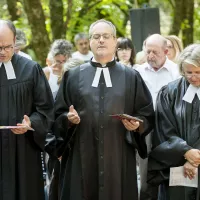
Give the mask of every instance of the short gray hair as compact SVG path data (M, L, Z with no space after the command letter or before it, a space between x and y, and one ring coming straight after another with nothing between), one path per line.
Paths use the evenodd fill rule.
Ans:
M27 42L26 36L24 32L22 30L18 29L16 29L16 39L15 46L20 48L21 49L25 47Z
M90 40L89 39L89 38L87 34L83 33L79 33L75 35L74 40L75 45L79 40L84 39Z
M66 56L71 57L71 53L72 53L73 46L69 41L62 39L57 39L59 40L55 40L51 46L50 50L50 54L54 57L57 55L61 54L62 55Z
M98 20L91 24L89 30L89 37L93 36L92 35L92 30L95 25L99 23L105 23L109 25L113 31L113 36L116 37L116 26L115 28L114 24L111 24L113 23L104 19L99 19L101 20Z
M179 69L181 74L184 75L183 67L183 63L186 63L191 64L197 67L200 67L200 44L193 44L188 46L182 51L182 52L179 57L178 61Z

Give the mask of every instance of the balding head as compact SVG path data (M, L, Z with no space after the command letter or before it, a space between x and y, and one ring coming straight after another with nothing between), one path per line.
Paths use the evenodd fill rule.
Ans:
M15 38L16 34L16 29L14 25L11 21L7 20L4 20L0 19L0 29L1 27L5 27L5 26L9 28L12 32Z
M161 47L165 49L167 46L167 41L164 37L159 34L154 34L150 36L146 39L146 45L149 44L153 44Z
M14 53L14 49L15 41L16 30L12 22L10 21L4 20L0 20L0 62L8 62L12 57Z
M167 41L164 37L159 34L153 34L146 39L145 44L145 50L147 58L147 61L152 68L154 68L154 70L157 70L163 66L166 60L167 51Z

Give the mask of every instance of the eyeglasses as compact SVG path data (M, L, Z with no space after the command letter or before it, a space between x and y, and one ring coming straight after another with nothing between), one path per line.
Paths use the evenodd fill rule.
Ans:
M185 77L190 78L194 77L199 78L200 78L200 74L193 74L185 72L184 75Z
M104 40L108 40L112 37L114 37L113 34L107 33L103 33L105 34L95 34L91 35L91 37L90 38L95 40L99 40L101 37L102 36Z
M10 46L0 47L0 52L3 50L7 52L11 51L13 48L13 46L12 45L8 45Z
M129 48L117 48L117 49L118 52L127 51L125 52L130 51L133 49Z
M54 60L54 62L52 63L59 65L63 64L67 61L63 60L65 61Z

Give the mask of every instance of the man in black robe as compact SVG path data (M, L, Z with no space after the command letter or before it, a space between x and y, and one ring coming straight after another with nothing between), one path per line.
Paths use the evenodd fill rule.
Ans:
M184 77L170 83L162 88L159 93L157 99L157 103L155 115L155 120L156 124L154 133L152 139L153 149L149 156L148 171L148 182L155 185L160 185L159 194L159 200L200 200L200 175L198 169L200 162L200 122L199 124L200 117L199 113L200 103L199 89L200 83L200 45L194 44L195 45L188 46L182 53L179 59L179 67L181 72ZM198 172L198 189L194 187L184 187L183 185L173 186L169 186L170 172L170 168L175 167L180 167L183 166L183 177L193 179Z
M16 31L12 22L4 20L0 20L0 126L17 126L21 128L7 129L0 129L0 200L44 200L44 185L42 173L41 152L44 148L46 134L49 132L53 119L53 100L49 85L41 68L37 63L14 53L14 48ZM35 130L34 132L26 129L31 127Z
M54 129L56 133L64 138L64 148L59 148L59 156L62 155L60 200L81 200L85 199L90 200L138 200L135 149L136 147L143 158L147 156L147 152L145 140L146 135L152 128L153 116L154 114L152 100L151 96L144 82L138 72L116 62L114 58L116 47L116 31L115 27L110 21L100 20L92 24L89 31L90 39L90 44L94 57L90 62L77 67L66 72L63 78L57 97L55 105L57 119L55 123ZM108 115L124 113L141 118L145 122L141 125L138 121L130 120L117 120Z

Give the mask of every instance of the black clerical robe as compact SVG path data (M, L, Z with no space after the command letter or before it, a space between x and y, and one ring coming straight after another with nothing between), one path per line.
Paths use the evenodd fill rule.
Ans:
M139 150L141 157L147 157L145 136L152 128L153 116L154 114L151 96L144 82L138 72L113 61L107 64L109 70L112 83L112 87L107 87L102 73L98 87L92 87L93 81L97 67L101 66L97 63L87 63L80 66L65 73L56 99L55 108L57 117L54 128L55 132L64 138L69 140L71 132L75 130L75 133L70 153L65 149L62 160L61 177L61 189L60 200L131 200L138 200L136 167L135 148ZM124 113L139 117L144 120L144 126L142 134L135 132L128 132L122 122L109 116L109 115L119 113ZM68 125L67 116L68 109L70 105L74 105L81 119L80 125L75 126ZM69 157L66 163L66 153L69 153Z
M24 115L26 115L30 117L32 127L36 131L27 131L25 134L17 135L8 130L0 130L0 200L44 200L44 185L42 173L41 156L41 152L44 148L46 134L49 132L54 117L53 110L53 100L50 88L41 67L35 62L15 54L14 54L11 61L15 72L16 79L9 79L8 81L4 65L0 69L0 126L15 125L22 122Z
M157 99L157 104L155 118L156 125L154 134L152 135L152 139L153 149L149 156L148 177L148 183L155 184L159 185L161 183L159 194L159 200L195 200L197 195L197 189L190 187L181 187L177 186L169 187L169 173L170 167L174 167L183 166L186 161L184 158L184 154L189 150L193 148L200 149L200 103L199 99L196 95L191 104L183 100L182 99L187 90L189 83L184 79L186 78L181 78L163 87L159 93Z

